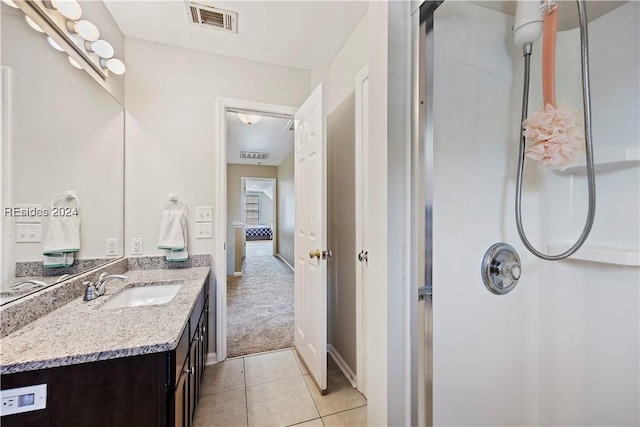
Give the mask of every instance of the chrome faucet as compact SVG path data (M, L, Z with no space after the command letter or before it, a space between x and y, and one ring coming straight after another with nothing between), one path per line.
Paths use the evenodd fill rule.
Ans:
M69 274L65 274L57 278L54 284L56 284L61 282L66 279L72 276Z
M86 286L84 297L84 301L90 301L99 297L105 294L106 290L106 282L112 279L120 279L124 280L129 278L123 275L106 275L106 273L102 273L98 279L95 284L90 282L83 282Z
M22 281L16 284L11 287L11 290L16 291L32 290L47 286L47 284L39 280L32 279L28 280ZM30 285L31 286L26 286L26 285Z

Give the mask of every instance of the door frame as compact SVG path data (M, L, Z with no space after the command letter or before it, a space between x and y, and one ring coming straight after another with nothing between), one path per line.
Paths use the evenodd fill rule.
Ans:
M356 97L355 116L356 123L355 132L355 191L356 199L355 203L356 221L356 251L369 249L362 247L363 234L367 233L362 224L361 218L368 208L362 204L363 180L368 179L362 175L368 171L368 159L364 156L368 156L368 149L363 142L363 128L369 124L363 122L363 83L369 79L369 66L367 63L358 73L355 78L355 93ZM364 272L364 263L356 260L356 388L366 397L366 358L367 350L366 333L366 290L363 276Z
M241 196L241 212L243 216L246 213L245 208L246 184L247 181L261 181L270 182L273 186L273 190L272 227L273 237L271 241L272 245L272 255L277 257L277 223L278 219L277 202L277 178L263 178L259 177L243 176L241 179L242 198ZM242 218L242 219L246 226L246 218Z
M298 107L255 102L237 99L218 97L216 101L216 136L214 140L215 159L214 164L216 171L214 222L214 264L216 307L216 315L211 317L216 321L215 328L216 333L215 340L215 352L208 355L208 364L224 361L227 356L227 323L226 319L227 309L227 291L226 287L227 273L226 265L227 221L227 126L226 115L229 110L235 110L256 112L265 115L279 117L293 117L298 109ZM215 330L210 325L210 331Z

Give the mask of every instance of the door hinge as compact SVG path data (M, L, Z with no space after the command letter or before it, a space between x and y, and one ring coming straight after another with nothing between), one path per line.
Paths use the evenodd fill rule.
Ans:
M431 302L432 300L432 287L431 285L427 285L418 289L418 299L421 301L425 300L426 301Z

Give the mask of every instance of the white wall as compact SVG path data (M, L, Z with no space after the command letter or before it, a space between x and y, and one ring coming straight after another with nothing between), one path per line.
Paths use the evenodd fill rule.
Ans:
M123 238L123 223L124 113L121 105L86 73L70 67L66 55L52 49L43 34L37 33L26 26L22 12L2 13L2 65L9 67L11 98L11 135L4 148L11 166L11 177L3 170L3 180L8 178L11 186L10 204L40 204L43 209L50 209L53 196L68 190L75 190L81 202L81 243L77 258L105 258L106 238ZM37 243L15 243L15 221L11 220L12 236L3 236L10 257L8 265L3 266L3 278L13 277L16 261L41 261L44 240L50 217L44 217L42 221L42 241Z
M538 425L538 353L537 290L540 262L526 251L518 239L513 212L513 201L519 120L521 51L511 43L510 32L513 18L472 4L461 2L445 2L435 11L435 34L433 124L434 133L433 222L433 324L434 426L484 425L499 426ZM486 289L481 279L480 264L485 251L495 242L508 242L518 250L522 261L523 276L515 290L504 296L495 296ZM540 186L528 176L523 195L528 214L537 207ZM533 241L540 242L540 215L527 214L527 227Z
M436 12L436 36L434 115L434 425L481 425L504 426L527 425L636 425L640 422L638 385L640 352L639 268L572 260L547 262L536 259L522 246L514 224L513 203L522 80L522 51L512 45L510 33L514 18L463 2L445 2ZM639 50L638 3L631 2L590 24L590 42L595 153L615 146L638 147L640 135L637 124L639 91L637 55L628 54ZM526 159L523 205L524 228L534 245L547 253L547 243L574 241L583 227L586 209L585 175L551 172ZM640 174L636 165L628 170L597 172L599 202L594 230L586 244L638 251ZM516 289L506 296L496 297L484 289L477 266L490 243L504 241L516 247L523 261L523 275ZM579 109L581 102L578 29L558 34L557 101ZM540 42L534 46L530 110L540 108Z
M179 193L189 207L188 229L190 253L213 253L215 240L194 240L194 206L199 205L214 205L215 171L216 160L214 154L216 98L223 97L284 105L300 105L309 93L310 72L210 54L134 39L127 39L126 107L127 111L126 238L144 237L145 255L156 255L165 252L156 248L162 200L170 193ZM219 215L219 207L214 206L214 215Z
M547 263L540 284L540 421L540 425L640 425L639 361L640 357L640 268L591 262L566 260L558 263ZM596 162L611 149L640 147L640 132L637 119L640 115L640 67L637 54L640 50L640 3L630 2L590 23L589 30L592 99L593 139ZM640 167L620 169L596 173L597 193L596 221L585 246L640 252ZM542 209L548 220L546 242L566 242L576 239L582 229L586 215L587 195L585 174L545 173L544 190L550 195ZM578 28L558 34L558 99L581 111L582 95L580 84L579 39Z
M295 194L294 171L294 154L293 152L277 167L277 189L276 193L277 203L277 253L285 259L290 265L294 266L294 245L295 241L294 237L295 229Z

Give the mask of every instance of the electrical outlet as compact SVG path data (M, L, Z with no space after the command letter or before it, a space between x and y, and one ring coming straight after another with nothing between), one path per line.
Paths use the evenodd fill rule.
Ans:
M196 206L195 210L196 214L196 222L211 222L212 220L212 207L210 206Z
M16 243L34 243L41 242L42 228L41 224L16 224Z
M196 226L196 239L211 239L212 237L213 231L213 227L212 223L208 222L210 223L197 223Z
M111 239L106 239L106 256L118 256L118 239L116 238L109 238Z
M143 239L141 238L132 238L131 241L131 255L142 255L143 253Z

